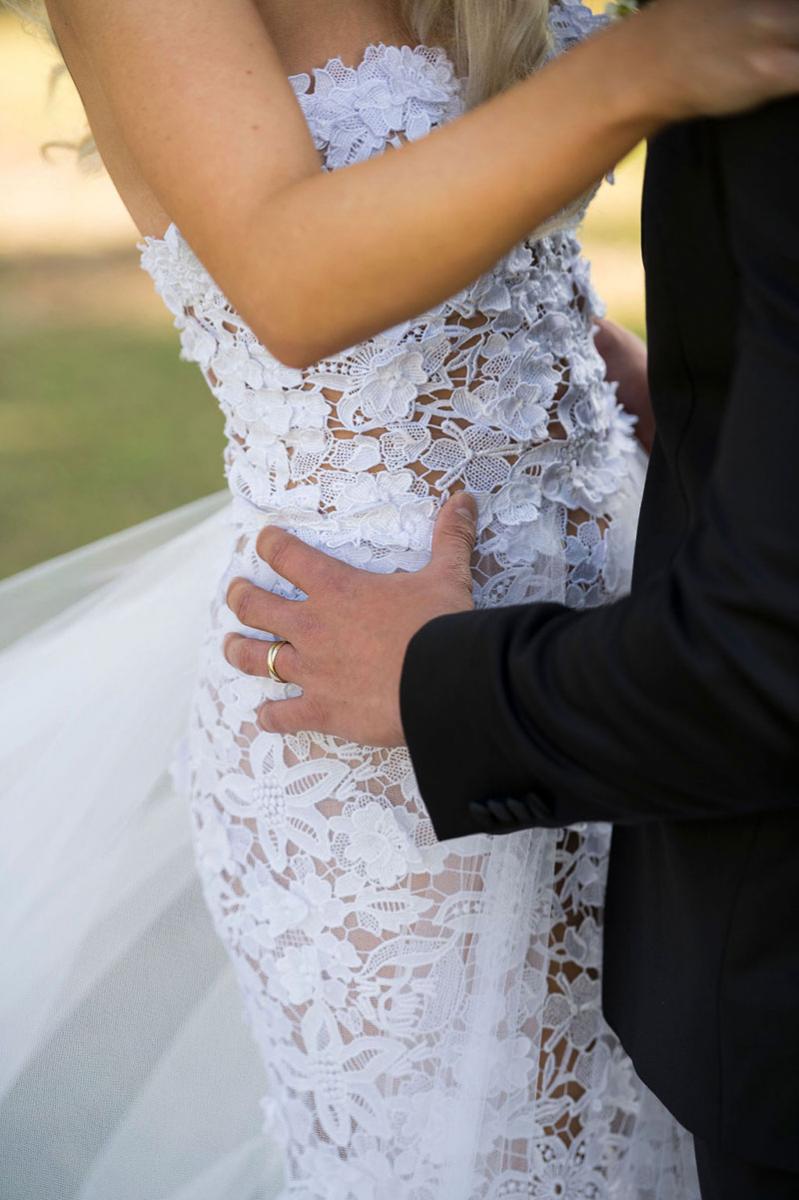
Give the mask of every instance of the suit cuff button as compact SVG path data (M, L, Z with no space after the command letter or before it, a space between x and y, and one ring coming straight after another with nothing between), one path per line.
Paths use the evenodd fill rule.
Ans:
M469 804L469 810L478 828L486 832L494 832L501 826L505 826L511 823L512 818L505 801L493 799L474 801Z
M509 807L509 801L504 799L490 799L485 803L488 809L497 825L509 825L514 824L514 819Z

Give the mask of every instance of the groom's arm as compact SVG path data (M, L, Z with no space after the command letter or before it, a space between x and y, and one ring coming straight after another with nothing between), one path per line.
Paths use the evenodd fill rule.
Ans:
M799 769L799 383L799 100L718 125L719 160L728 206L729 231L741 283L739 349L725 421L702 513L681 552L663 573L631 596L603 608L577 613L555 605L518 606L436 618L416 633L405 656L400 692L403 725L423 797L439 838L594 820L625 822L717 816L797 806Z

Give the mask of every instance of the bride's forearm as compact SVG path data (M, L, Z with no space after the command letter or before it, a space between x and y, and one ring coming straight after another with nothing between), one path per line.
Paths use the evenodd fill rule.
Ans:
M218 264L235 283L242 312L272 351L291 365L307 365L423 311L467 286L521 239L589 187L641 139L672 120L736 112L799 87L799 6L780 0L751 0L745 5L719 0L658 0L639 15L605 30L527 79L422 139L372 160L331 173L302 174L256 209L243 244L256 249L243 262Z
M274 353L288 365L307 366L435 305L469 284L533 229L589 187L641 139L667 120L668 112L645 82L643 62L631 71L632 37L616 28L591 40L520 84L421 139L357 165L307 177L274 194L257 212L243 243L252 249L245 262L219 264L223 274L235 271L238 296L253 298L239 310Z

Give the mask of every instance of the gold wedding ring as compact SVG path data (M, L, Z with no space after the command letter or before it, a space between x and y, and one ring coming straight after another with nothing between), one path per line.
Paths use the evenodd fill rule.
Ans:
M275 682L282 684L289 683L281 677L277 671L275 664L278 653L283 646L289 644L284 640L277 640L272 642L267 654L267 673L269 678Z

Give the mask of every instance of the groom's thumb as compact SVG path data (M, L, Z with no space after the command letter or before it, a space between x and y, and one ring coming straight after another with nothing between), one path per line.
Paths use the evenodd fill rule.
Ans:
M460 490L441 507L433 533L431 566L452 576L471 592L471 558L475 545L476 537L477 506L473 496Z

